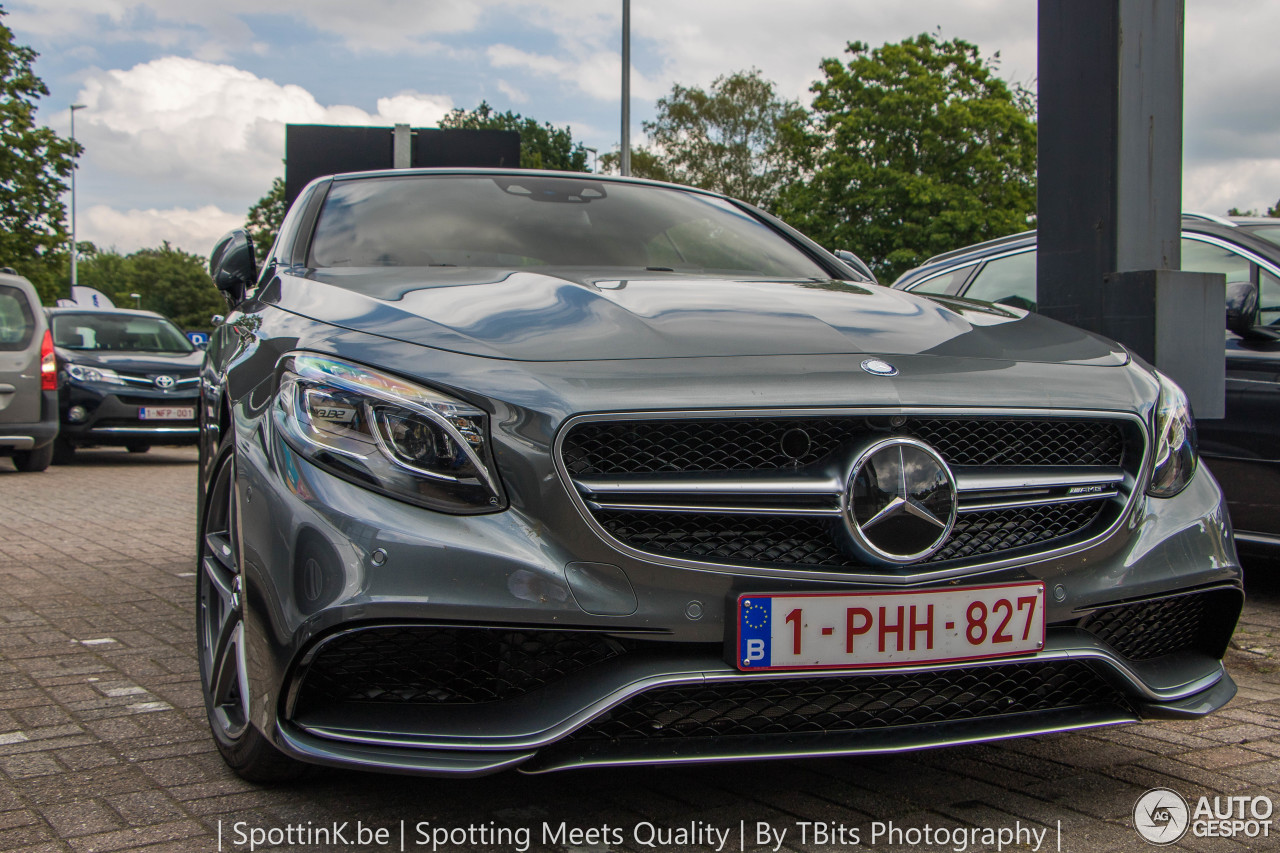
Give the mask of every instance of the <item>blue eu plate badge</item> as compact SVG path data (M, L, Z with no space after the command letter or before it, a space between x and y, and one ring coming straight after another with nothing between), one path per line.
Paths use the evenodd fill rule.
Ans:
M772 602L769 597L763 596L758 598L746 597L740 600L739 613L739 660L744 668L770 667L770 640L771 630L770 619Z

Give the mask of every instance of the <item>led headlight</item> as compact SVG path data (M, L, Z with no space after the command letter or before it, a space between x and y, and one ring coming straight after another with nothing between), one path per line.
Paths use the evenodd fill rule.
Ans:
M334 358L309 354L294 354L286 358L275 404L275 422L292 448L318 466L362 486L404 501L444 512L461 513L492 512L505 506L494 468L487 427L487 415L483 410L434 390L385 373Z
M111 384L126 384L115 371L109 369L78 364L68 363L65 367L66 372L72 379L83 382L95 382Z
M1167 498L1178 494L1190 481L1196 470L1198 454L1197 435L1190 404L1180 387L1163 374L1155 372L1161 387L1155 413L1156 454L1152 477L1146 493L1155 497Z

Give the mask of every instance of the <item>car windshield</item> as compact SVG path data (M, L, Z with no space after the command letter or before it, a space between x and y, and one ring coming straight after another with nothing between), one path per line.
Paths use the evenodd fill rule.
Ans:
M782 234L734 205L714 197L670 188L596 180L591 177L491 176L408 176L335 181L325 201L312 244L312 267L439 266L513 269L535 267L621 268L793 279L830 279L830 274Z
M52 321L54 342L58 346L73 350L184 353L192 352L194 347L176 326L164 318L122 314L88 313L55 314Z

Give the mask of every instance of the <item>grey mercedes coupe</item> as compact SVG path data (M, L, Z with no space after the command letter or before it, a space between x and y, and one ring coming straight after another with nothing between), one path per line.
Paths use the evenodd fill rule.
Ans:
M210 271L233 307L214 333L202 371L197 646L211 732L230 767L249 780L287 780L310 763L442 776L594 766L859 754L966 743L1214 711L1236 691L1221 661L1242 605L1241 574L1220 489L1198 460L1193 415L1180 388L1117 344L1023 311L885 289L770 215L727 197L678 186L584 174L469 169L350 173L312 182L292 206L262 267L245 232L231 232L214 250Z

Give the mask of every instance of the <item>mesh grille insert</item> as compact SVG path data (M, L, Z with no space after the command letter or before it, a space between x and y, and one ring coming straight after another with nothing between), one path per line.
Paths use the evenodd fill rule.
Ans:
M362 702L416 704L479 703L513 698L627 652L628 643L594 632L414 626L388 626L363 629L339 636L323 645L306 671L297 707L336 702Z
M733 563L843 567L860 567L865 564L840 549L841 521L799 516L664 513L602 510L594 513L600 523L613 537L635 549L695 559ZM922 563L978 558L1021 548L1044 545L1090 529L1106 502L1084 501L961 514L946 545Z
M1233 590L1214 590L1206 592L1168 597L1102 608L1081 619L1078 625L1130 660L1147 660L1178 652L1194 649L1218 656L1222 653L1241 606L1241 595Z
M775 470L802 467L823 460L852 440L871 435L901 435L917 437L935 447L950 465L1122 465L1126 441L1120 424L1110 421L1067 419L908 418L901 426L892 427L887 417L839 418L652 420L586 422L573 427L564 440L562 453L567 470L574 476L676 472Z
M1128 707L1123 697L1085 664L1069 662L976 667L934 672L836 678L757 680L655 689L633 698L574 733L579 740L661 739L834 733L902 726L914 726L1057 709L1104 706Z

